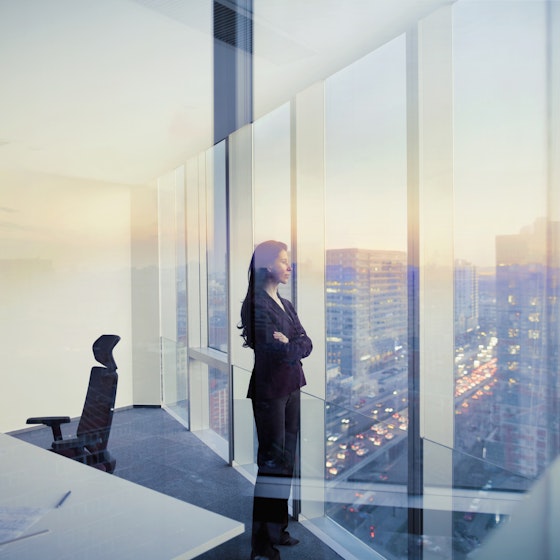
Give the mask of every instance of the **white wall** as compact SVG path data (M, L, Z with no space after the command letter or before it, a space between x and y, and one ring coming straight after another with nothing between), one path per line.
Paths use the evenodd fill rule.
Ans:
M0 361L1 365L0 428L2 432L23 428L27 417L42 415L80 416L91 366L96 365L91 349L93 341L101 334L119 334L121 339L114 352L120 374L116 407L132 405L131 247L130 188L126 186L4 170L0 170Z

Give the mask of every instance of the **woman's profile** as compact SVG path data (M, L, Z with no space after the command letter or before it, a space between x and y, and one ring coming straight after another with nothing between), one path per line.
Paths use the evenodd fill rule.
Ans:
M258 470L253 506L252 541L251 560L280 560L280 554L275 545L292 546L300 542L288 534L288 501L294 469L298 435L300 427L300 388L306 384L301 360L311 353L312 343L301 324L293 305L278 294L278 285L287 283L291 273L286 244L276 241L265 241L255 248L249 268L249 285L241 310L241 326L244 345L254 350L254 364L247 397L251 398L258 440L257 464Z

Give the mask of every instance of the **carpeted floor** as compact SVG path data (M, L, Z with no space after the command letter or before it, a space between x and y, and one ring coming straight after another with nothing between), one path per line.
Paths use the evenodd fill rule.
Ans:
M206 445L163 410L158 408L133 408L115 412L109 444L109 448L117 461L115 475L209 510L243 522L246 528L245 533L198 557L201 560L248 560L250 556L250 535L253 489L252 484L234 469L228 465ZM289 530L291 534L301 541L296 547L279 547L283 560L338 560L342 558L297 522L291 521ZM41 427L11 435L45 448L49 447L52 439L50 428ZM63 425L63 434L75 434L75 423Z

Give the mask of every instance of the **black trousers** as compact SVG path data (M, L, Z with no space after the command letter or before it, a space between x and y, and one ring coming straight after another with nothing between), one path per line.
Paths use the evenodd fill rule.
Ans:
M279 543L288 525L288 502L296 458L297 444L300 427L300 391L298 390L286 396L275 399L259 400L253 398L252 402L258 440L258 450L257 459L258 469L253 506L252 548L256 554L265 553L273 545Z

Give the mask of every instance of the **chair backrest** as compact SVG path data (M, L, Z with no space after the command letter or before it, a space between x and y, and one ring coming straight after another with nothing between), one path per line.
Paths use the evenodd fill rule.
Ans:
M113 349L120 340L119 335L102 335L93 343L93 351L95 359L107 367L93 367L91 370L88 388L81 417L77 429L77 435L94 434L98 437L98 443L86 446L90 452L98 452L106 449L111 427L115 403L118 379L117 367L112 354Z
M120 341L120 337L117 335L102 335L92 344L92 349L95 359L109 370L114 372L117 368L117 366L112 353L115 346Z

